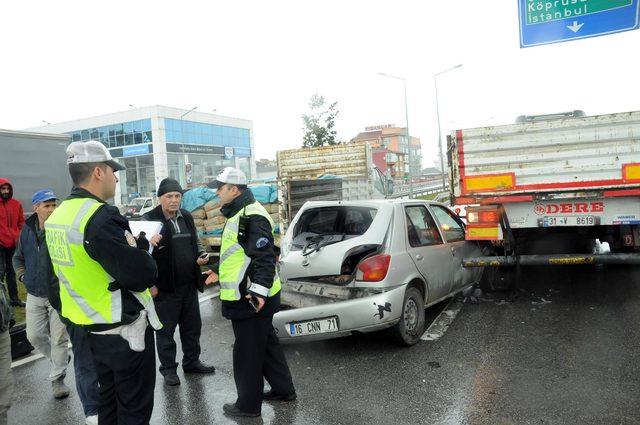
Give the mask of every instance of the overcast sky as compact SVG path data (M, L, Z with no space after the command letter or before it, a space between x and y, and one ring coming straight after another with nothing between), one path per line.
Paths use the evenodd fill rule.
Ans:
M312 94L318 93L339 104L340 114L337 121L338 136L346 141L371 124L405 124L402 82L377 75L381 71L407 78L410 134L422 138L423 166L431 165L437 156L437 134L433 74L460 63L463 67L439 76L440 116L443 135L457 128L513 122L517 115L584 109L587 115L640 109L639 59L640 30L571 42L524 49L519 48L517 0L375 1L140 1L5 1L0 4L2 52L0 112L0 128L21 129L42 125L42 120L58 122L129 109L128 105L145 106L156 104L209 111L253 120L256 158L275 158L275 150L301 146L302 117Z

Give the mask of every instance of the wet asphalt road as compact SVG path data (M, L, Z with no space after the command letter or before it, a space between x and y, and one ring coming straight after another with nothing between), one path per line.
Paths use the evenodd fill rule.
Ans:
M156 402L152 424L289 424L640 424L640 269L621 267L599 270L570 268L524 269L517 289L508 293L485 293L476 298L467 298L460 312L443 337L436 341L423 341L410 348L397 347L385 334L360 335L329 341L284 346L300 398L294 403L264 404L262 419L231 420L221 413L222 404L236 399L231 362L232 332L230 326L220 315L218 300L208 300L201 304L203 318L202 359L217 366L215 376L183 376L180 387L165 387L159 375L155 391ZM10 424L80 424L83 420L77 394L58 402L51 397L45 359L13 369L16 386L14 404L9 413ZM432 320L444 306L427 311Z

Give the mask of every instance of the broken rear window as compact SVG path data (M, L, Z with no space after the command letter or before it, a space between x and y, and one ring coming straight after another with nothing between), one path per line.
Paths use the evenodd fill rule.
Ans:
M369 228L377 212L376 208L345 206L335 206L333 207L314 208L305 211L296 224L293 235L294 239L298 236L304 234L307 236L318 235L344 235L345 238L363 235Z

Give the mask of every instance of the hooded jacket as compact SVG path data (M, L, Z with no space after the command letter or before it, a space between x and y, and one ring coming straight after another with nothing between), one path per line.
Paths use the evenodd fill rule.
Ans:
M0 178L0 186L7 184L11 190L9 199L0 198L0 246L4 248L15 248L22 228L25 223L24 212L21 203L17 200L13 198L13 187L11 183L8 179Z

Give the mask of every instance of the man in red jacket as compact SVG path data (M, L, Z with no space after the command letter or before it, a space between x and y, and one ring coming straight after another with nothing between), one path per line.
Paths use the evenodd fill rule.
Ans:
M22 206L20 202L13 198L13 188L9 180L4 178L0 178L0 281L5 277L10 299L11 306L17 306L24 307L25 303L20 300L18 296L15 271L12 266L12 259L21 230L25 222L24 214Z

